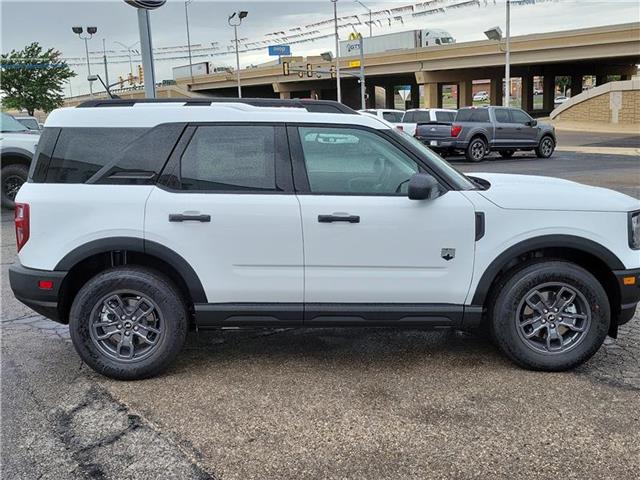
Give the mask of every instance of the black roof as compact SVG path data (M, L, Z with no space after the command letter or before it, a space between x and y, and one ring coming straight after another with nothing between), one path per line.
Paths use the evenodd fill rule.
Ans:
M150 99L146 98L142 99L110 99L92 100L86 101L78 105L77 108L129 107L139 103L179 103L184 102L186 106L208 106L214 103L241 103L261 107L278 107L303 108L310 112L327 113L357 114L357 112L344 104L335 101L327 100L297 99L250 98L216 97L207 97L205 98L170 98Z

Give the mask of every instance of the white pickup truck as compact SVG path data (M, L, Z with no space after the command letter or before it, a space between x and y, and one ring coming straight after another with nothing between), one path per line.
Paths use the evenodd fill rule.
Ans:
M450 109L441 109L437 108L423 109L410 109L406 111L400 123L397 124L397 127L412 136L415 135L417 124L422 123L445 122L453 122L458 111Z

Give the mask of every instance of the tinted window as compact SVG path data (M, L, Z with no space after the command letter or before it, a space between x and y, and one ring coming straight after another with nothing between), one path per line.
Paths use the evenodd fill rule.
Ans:
M431 121L430 112L426 111L416 111L414 114L414 118L413 122L418 123L427 123Z
M415 162L387 140L371 132L358 129L318 127L301 127L299 130L311 192L317 193L352 194L388 194L405 193L407 189L408 179L419 170Z
M37 148L33 158L35 159L31 164L29 175L29 179L34 182L42 182L45 180L47 172L60 130L59 128L46 127L42 132L38 141Z
M439 122L453 122L455 118L456 114L456 112L449 112L437 111L435 112L436 120Z
M37 120L36 119L28 118L20 118L15 120L17 120L17 121L26 127L31 130L40 130L39 125Z
M383 112L383 119L388 121L390 122L397 123L401 122L403 116L403 112Z
M495 117L497 122L500 123L511 123L511 118L510 120L509 111L506 109L500 108L494 110Z
M455 121L462 122L489 122L489 114L487 109L483 108L468 108L459 110L456 116Z
M103 167L114 160L124 149L128 145L145 133L148 129L140 128L64 128L59 135L46 177L46 183L84 183Z
M511 112L512 121L515 123L525 124L531 121L531 119L527 114L520 110L514 109L512 109Z
M406 112L403 117L402 122L405 123L413 123L414 121L414 112Z
M182 188L188 190L276 190L275 167L275 137L276 131L274 126L204 126L198 127L182 157L181 166Z

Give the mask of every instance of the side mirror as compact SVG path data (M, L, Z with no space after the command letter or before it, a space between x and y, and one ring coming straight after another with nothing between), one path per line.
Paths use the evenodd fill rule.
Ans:
M534 119L530 121L529 124L532 127L536 127L538 125L538 121Z
M408 198L412 200L416 200L435 199L439 194L439 185L436 179L431 175L424 173L416 173L410 178L408 186Z

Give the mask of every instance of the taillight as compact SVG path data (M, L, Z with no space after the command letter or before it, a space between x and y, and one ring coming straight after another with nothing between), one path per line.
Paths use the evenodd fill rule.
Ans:
M457 137L460 133L462 129L462 126L460 125L455 125L455 124L451 126L451 137Z
M15 229L16 235L17 251L19 252L23 246L27 243L30 233L30 224L29 205L25 203L15 203Z

